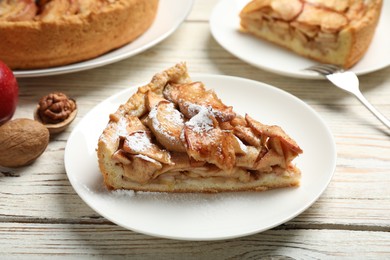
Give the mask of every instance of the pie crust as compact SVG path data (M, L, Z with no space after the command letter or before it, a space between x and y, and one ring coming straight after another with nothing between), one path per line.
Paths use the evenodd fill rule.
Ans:
M137 92L129 98L125 104L120 105L116 112L110 115L108 124L99 138L97 151L99 166L104 178L104 182L109 189L130 189L140 191L173 192L261 191L276 188L298 186L300 179L300 171L291 161L302 152L298 144L278 126L264 125L247 115L241 116L235 113L232 107L224 104L212 90L207 90L202 82L193 82L189 76L184 62L155 75L149 84L138 88Z
M5 0L0 2L0 59L13 69L32 69L59 66L91 59L131 42L145 32L152 24L156 15L158 6L158 0L53 0L49 1L21 0Z
M242 31L256 36L286 48L298 54L315 60L324 63L339 65L345 68L350 68L360 60L366 52L372 40L380 15L383 0L355 0L337 1L315 0L252 0L242 10L240 14L240 22Z

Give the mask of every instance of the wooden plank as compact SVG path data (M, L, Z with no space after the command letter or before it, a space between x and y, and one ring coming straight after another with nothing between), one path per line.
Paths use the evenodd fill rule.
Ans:
M313 258L318 259L342 257L348 259L384 259L390 257L390 232L369 232L338 230L325 230L321 231L310 229L272 230L246 237L228 240L190 242L151 237L129 231L113 225L44 224L6 223L0 223L0 248L3 258L9 259L18 257L31 259L76 258L92 258L98 256L102 258L122 257L127 256L138 259L225 259L229 258L240 259L257 259L266 257L274 259L288 258L301 259Z
M187 21L195 22L199 22L201 21L206 22L208 21L213 9L218 2L218 0L195 0L194 3L192 10L189 16L188 15Z

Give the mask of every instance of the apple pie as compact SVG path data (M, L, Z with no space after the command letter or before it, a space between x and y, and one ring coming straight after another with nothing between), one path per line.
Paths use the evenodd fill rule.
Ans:
M156 15L159 0L24 0L0 0L0 59L13 69L30 69L43 68L64 65L94 58L112 50L120 47L132 41L144 33L152 24Z
M284 47L300 55L325 63L339 65L349 69L362 58L371 43L380 15L383 0L353 0L337 1L315 0L252 0L240 11L240 23L242 31L253 35Z
M190 80L185 63L179 63L173 67L155 75L149 84L143 86L113 113L109 117L109 121L99 139L97 152L99 166L104 178L104 182L109 189L129 189L137 191L172 192L215 192L238 191L262 191L275 188L299 186L301 172L292 161L303 152L297 143L278 126L262 124L248 115L242 116L235 113L232 107L224 104L212 90L207 90L204 83Z

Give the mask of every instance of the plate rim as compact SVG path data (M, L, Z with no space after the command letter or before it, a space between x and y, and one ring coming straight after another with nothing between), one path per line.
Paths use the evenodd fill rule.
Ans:
M189 15L194 5L195 0L180 0L187 7L183 11L182 16L180 16L170 28L151 40L137 48L124 53L121 53L115 56L104 59L104 56L109 54L113 51L117 51L134 43L154 26L156 26L157 19L155 19L152 25L141 35L133 41L118 48L98 56L94 58L66 65L47 68L26 70L13 70L14 76L17 78L28 78L37 77L52 76L73 73L92 69L115 63L139 54L153 47L166 39L174 33L181 25ZM169 4L167 0L160 0L159 5L163 4L167 5ZM168 15L168 13L164 13L164 15Z
M192 78L196 80L207 80L207 78L216 79L238 80L239 81L248 82L251 84L260 85L260 87L270 89L279 95L281 94L291 98L313 114L321 125L327 136L331 142L328 144L332 147L331 171L327 176L327 182L322 184L322 188L309 202L302 206L296 208L292 214L282 220L271 225L258 228L249 232L245 232L238 234L226 235L222 237L194 237L178 236L158 233L150 231L141 230L116 220L112 216L108 215L96 206L91 203L87 197L87 193L81 193L76 187L78 186L73 182L78 181L71 175L69 175L69 165L67 162L67 152L72 142L67 142L64 154L64 163L67 176L73 188L78 196L91 208L97 213L103 217L121 227L138 233L156 237L187 241L211 241L237 238L251 235L266 231L289 221L305 211L314 204L325 191L329 185L335 173L337 156L336 145L335 140L330 129L323 119L315 110L302 100L290 93L281 89L266 83L254 80L233 76L198 73L192 74ZM138 84L135 86L124 89L108 97L99 103L86 113L82 120L86 118L101 106L116 99L125 93L131 95L136 91L138 87L144 84ZM81 120L69 136L68 141L72 139L80 126Z
M302 73L298 73L291 70L282 70L272 67L262 65L264 64L259 64L231 50L231 48L227 47L224 41L222 41L220 37L217 37L218 33L215 25L217 20L221 18L217 14L220 8L227 6L231 0L220 0L215 6L212 11L209 21L211 34L218 44L231 54L239 59L244 62L252 66L274 74L285 76L293 78L303 79L322 80L326 80L326 78L313 72L309 71L305 71ZM384 64L370 67L370 68L362 70L354 70L353 66L350 70L354 72L359 76L369 74L386 68L390 66L390 58L386 65ZM381 17L384 17L385 9L390 11L390 3L385 4L388 1L384 1L382 9ZM318 64L319 63L297 55L298 58L306 59L313 64L307 66ZM284 48L277 46L273 46L272 44L265 41L266 44L271 44L270 47L275 48L281 48L282 51ZM390 18L382 18L389 22L390 22ZM298 55L293 53L291 54ZM377 27L379 27L379 23ZM375 39L375 33L374 36Z

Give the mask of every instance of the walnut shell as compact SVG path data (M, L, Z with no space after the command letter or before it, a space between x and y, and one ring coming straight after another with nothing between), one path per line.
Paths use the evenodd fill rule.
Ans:
M47 128L40 123L30 119L22 118L9 121L0 127L0 165L6 167L18 167L30 164L44 152L49 142L49 132Z
M53 92L41 98L34 112L34 119L41 123L49 130L50 134L56 134L61 132L65 130L68 126L75 118L77 114L77 108L76 101L65 94L60 92Z
M39 106L38 105L34 112L34 118L37 122L41 123L49 130L50 134L57 134L63 132L72 122L76 117L78 111L77 108L71 113L67 119L59 123L53 124L44 123L40 117L38 112L39 108Z

